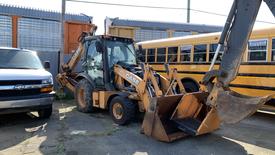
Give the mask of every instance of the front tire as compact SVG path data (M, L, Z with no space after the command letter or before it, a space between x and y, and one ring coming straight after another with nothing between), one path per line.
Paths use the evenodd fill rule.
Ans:
M52 105L51 107L39 110L38 113L39 118L46 119L44 118L49 118L52 114Z
M93 100L92 93L94 89L94 87L88 80L84 79L80 80L76 87L75 93L75 97L77 105L77 110L81 112L86 113L92 112L94 111L93 104Z
M132 102L132 101L127 98L119 96L117 96L112 99L110 104L109 107L109 112L112 118L115 123L121 125L125 125L129 123L130 123L130 121L134 119L136 114L136 104Z

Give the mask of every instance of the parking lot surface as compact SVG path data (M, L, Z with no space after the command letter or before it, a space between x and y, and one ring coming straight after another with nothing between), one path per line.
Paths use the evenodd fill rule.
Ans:
M0 155L5 154L13 155L20 154L61 154L76 155L80 154L109 155L129 155L133 154L138 155L162 155L186 154L190 155L204 154L208 155L245 154L275 154L275 116L266 114L258 113L238 124L232 125L222 125L220 130L212 133L196 137L190 137L171 143L165 143L157 141L140 133L141 120L125 126L119 126L115 125L105 110L90 114L79 113L75 108L73 99L68 101L59 101L54 103L54 113L50 119L42 120L37 118L35 113L31 114L22 114L2 115L0 118Z

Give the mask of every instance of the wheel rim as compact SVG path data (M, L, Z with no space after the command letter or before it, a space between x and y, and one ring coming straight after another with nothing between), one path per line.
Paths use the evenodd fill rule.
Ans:
M78 92L78 96L77 94L78 98L78 102L81 108L82 106L82 108L85 107L86 103L85 105L84 94L84 89L82 88L80 88Z
M123 116L123 108L121 104L119 103L115 103L113 106L112 110L113 114L113 116L117 119L121 119Z

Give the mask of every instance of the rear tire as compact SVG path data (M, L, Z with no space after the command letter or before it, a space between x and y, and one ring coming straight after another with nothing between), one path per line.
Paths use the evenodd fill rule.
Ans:
M94 87L88 80L84 79L80 80L76 87L75 94L75 98L77 105L77 110L81 112L86 113L92 112L94 111L93 104L93 100L92 93L94 89Z
M132 101L127 98L119 96L117 96L112 99L110 104L109 107L109 112L112 118L115 123L121 125L125 125L129 123L130 123L130 121L134 119L136 114L136 104L132 102Z
M46 119L44 118L49 118L52 114L52 105L51 107L39 110L38 113L39 118Z

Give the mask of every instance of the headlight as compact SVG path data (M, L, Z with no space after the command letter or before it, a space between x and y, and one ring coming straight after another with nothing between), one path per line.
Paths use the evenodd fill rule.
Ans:
M48 93L53 91L53 78L51 77L48 79L42 80L42 84L44 85L40 90L41 93Z
M53 85L53 78L51 77L48 79L42 80L42 84L46 84Z

